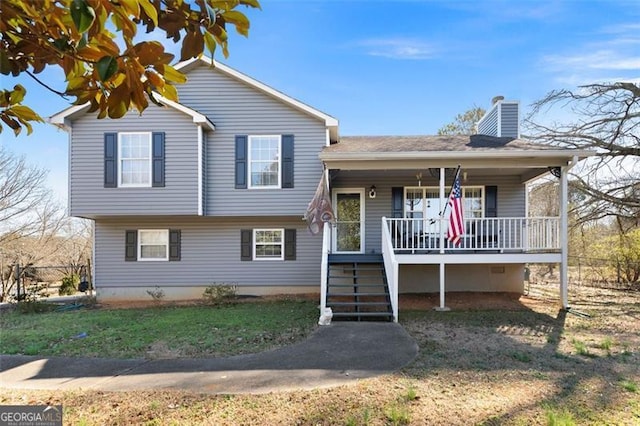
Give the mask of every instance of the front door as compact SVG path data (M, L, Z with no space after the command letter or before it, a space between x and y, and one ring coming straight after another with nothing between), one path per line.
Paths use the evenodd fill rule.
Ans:
M336 225L333 229L333 244L332 251L338 253L364 253L364 189L333 189L333 204L335 207Z

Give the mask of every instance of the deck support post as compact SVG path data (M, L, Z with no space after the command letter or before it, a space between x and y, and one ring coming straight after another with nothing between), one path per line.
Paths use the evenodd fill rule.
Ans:
M439 276L440 298L440 305L434 309L440 311L449 311L450 309L445 306L445 263L440 261L439 268ZM440 204L440 212L444 212L444 206L442 205L445 195L445 168L440 168L439 192ZM445 254L445 222L444 217L440 217L439 220L440 254Z
M560 275L560 296L562 308L565 309L569 308L568 301L568 175L569 167L567 166L561 167L560 192L560 244L561 252Z
M439 269L440 271L439 276L440 282L439 280L440 288L440 305L434 309L437 311L450 311L450 308L445 306L445 263L441 262L439 265Z

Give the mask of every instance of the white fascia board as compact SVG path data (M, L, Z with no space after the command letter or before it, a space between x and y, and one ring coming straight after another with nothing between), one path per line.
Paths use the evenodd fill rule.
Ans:
M46 121L68 132L71 127L70 123L69 118L81 112L87 111L90 105L89 103L86 103L82 105L74 105L67 108L49 117Z
M499 159L536 158L565 158L569 159L580 158L585 158L596 154L592 151L580 150L550 150L538 151L523 150L519 151L489 151L477 152L459 151L455 152L449 151L434 151L430 152L426 151L390 152L347 152L333 153L321 152L318 157L324 161L369 161L392 160L415 160L452 159Z
M174 109L190 116L193 118L193 122L209 130L215 130L214 124L204 115L179 103L170 100L156 93L153 94L156 100L164 105ZM48 122L61 128L67 130L71 127L70 120L75 115L85 112L89 109L91 103L84 103L86 104L72 106L48 118Z
M154 97L161 103L167 106L171 107L192 117L193 118L193 122L206 128L214 132L215 128L213 123L204 115L196 111L177 102L168 99L158 94L154 93Z
M338 134L338 125L339 123L337 119L295 99L263 83L232 68L203 55L200 59L191 59L177 64L174 68L186 71L199 61L209 66L213 65L217 69L226 74L275 98L297 109L323 121L329 130L333 140L337 140Z

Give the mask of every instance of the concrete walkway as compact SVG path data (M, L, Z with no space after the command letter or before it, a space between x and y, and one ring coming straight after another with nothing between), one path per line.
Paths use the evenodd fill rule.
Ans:
M393 323L361 323L340 322L318 328L309 339L294 345L262 353L215 359L161 359L157 360L53 357L49 358L15 355L0 355L0 387L18 389L90 389L112 391L163 389L179 389L205 393L261 393L335 386L395 371L412 361L418 353L417 345L400 325Z

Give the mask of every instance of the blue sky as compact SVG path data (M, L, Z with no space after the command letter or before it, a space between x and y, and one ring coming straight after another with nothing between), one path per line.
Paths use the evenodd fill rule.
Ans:
M341 135L432 134L458 114L474 106L487 107L494 95L503 95L510 100L519 100L526 114L530 104L551 90L604 80L640 80L640 1L408 1L320 0L276 1L263 0L263 11L248 10L252 26L248 40L236 35L230 39L230 58L216 57L228 65L339 119ZM15 138L7 128L0 136L2 145L16 153L26 155L27 162L49 169L49 185L60 200L67 203L67 134L48 125L36 125L32 135ZM1 87L8 88L19 82L28 88L26 102L45 117L67 107L68 102L40 87L26 76L15 79L2 76ZM52 69L39 76L56 89L65 88L63 73Z

